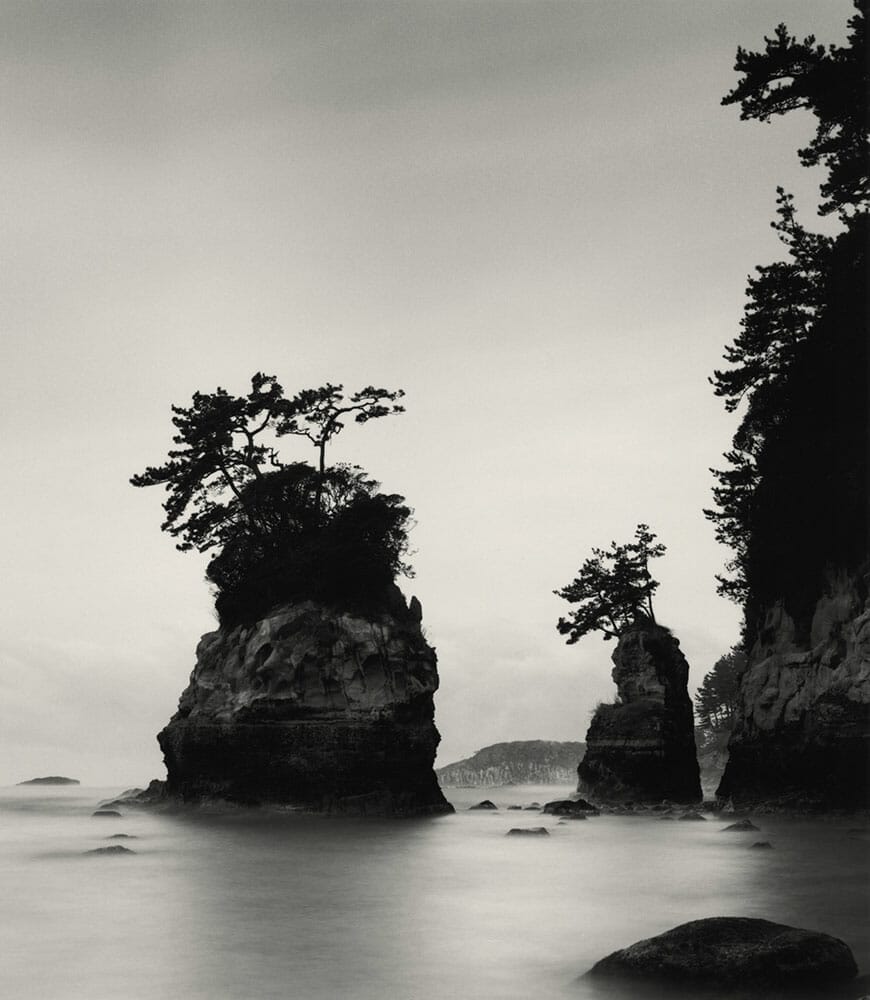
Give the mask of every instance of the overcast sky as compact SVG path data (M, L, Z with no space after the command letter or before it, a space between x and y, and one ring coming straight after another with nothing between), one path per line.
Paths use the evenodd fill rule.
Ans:
M715 595L715 577L725 558L701 512L735 425L706 382L738 328L748 271L780 255L771 220L778 182L796 191L811 224L819 177L796 163L813 123L801 114L766 125L745 122L718 101L733 85L736 45L758 48L779 21L826 41L844 41L849 0L577 0L573 2L156 2L4 1L0 7L2 162L0 422L3 478L0 674L0 784L58 772L95 784L140 784L165 772L154 736L175 710L200 634L216 627L201 556L179 553L160 529L162 492L130 488L128 476L162 460L171 441L170 406L219 385L241 395L257 369L277 375L289 393L328 381L406 389L407 414L344 431L332 457L358 462L416 509L414 579L401 585L422 599L427 636L438 651L442 687L435 704L443 764L500 739L582 739L595 703L612 697L610 645L593 636L567 647L553 626L568 607L551 592L571 579L591 547L629 538L639 520L649 522L669 551L658 563L658 617L681 639L693 687L738 637L738 610ZM313 458L294 440L285 457Z

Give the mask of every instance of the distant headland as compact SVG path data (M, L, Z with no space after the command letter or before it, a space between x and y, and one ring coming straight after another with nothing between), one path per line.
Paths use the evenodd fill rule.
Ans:
M61 776L47 776L43 777L39 777L16 783L19 785L80 785L80 780Z

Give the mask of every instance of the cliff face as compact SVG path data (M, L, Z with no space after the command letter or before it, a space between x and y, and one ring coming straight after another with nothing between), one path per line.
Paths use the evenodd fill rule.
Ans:
M535 740L500 743L483 748L470 757L438 769L436 773L442 785L471 787L478 786L499 786L513 784L573 784L576 776L577 763L585 751L585 744L578 742L560 742Z
M586 736L586 754L578 769L580 792L597 801L654 801L693 802L702 798L694 737L692 705L687 692L688 666L677 641L666 628L647 622L638 624L621 636L612 656L614 664L612 676L618 690L617 704L598 706Z
M416 815L452 811L439 789L432 766L440 737L434 724L433 694L439 687L435 653L422 636L420 604L413 597L409 608L396 588L388 610L369 619L309 602L282 605L252 625L207 633L198 644L196 665L174 716L158 737L168 770L168 793L190 801L215 798L245 803L274 802L322 811L401 815Z
M717 794L738 804L807 808L870 808L870 602L866 580L856 573L842 573L829 580L814 609L809 630L797 626L780 602L769 609L741 682L737 722L729 744L729 759Z

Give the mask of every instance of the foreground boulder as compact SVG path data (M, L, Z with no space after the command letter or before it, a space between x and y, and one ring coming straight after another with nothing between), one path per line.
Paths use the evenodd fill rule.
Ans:
M253 624L207 633L198 644L196 665L173 718L158 737L168 771L166 793L187 801L218 799L241 803L279 803L317 811L381 815L421 815L453 811L441 793L432 766L440 737L434 725L433 695L439 685L435 653L422 636L420 603L413 598L409 607L396 587L380 613L364 616L307 601L281 605Z
M640 941L599 961L588 974L592 976L615 975L668 980L686 984L757 987L816 986L850 980L857 975L857 967L851 951L843 941L828 935L753 918L719 917L688 922L650 939Z
M612 656L614 666L612 676L618 690L617 703L600 705L594 715L586 737L587 751L578 768L579 782L578 791L601 803L672 801L676 803L699 802L702 796L694 736L692 704L687 691L688 665L677 641L668 630L643 619L621 635Z

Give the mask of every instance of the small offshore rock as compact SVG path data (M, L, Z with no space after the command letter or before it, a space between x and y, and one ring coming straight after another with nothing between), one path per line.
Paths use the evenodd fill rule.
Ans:
M121 813L115 810L103 809L99 809L92 814L93 817L113 817L117 818L121 817Z
M696 985L771 987L817 985L852 980L857 974L857 967L850 948L842 941L829 935L754 918L718 917L698 920L681 925L655 937L637 942L602 959L590 970L589 975L611 975L662 979Z
M113 845L106 847L102 847L83 852L87 855L110 855L133 854L137 853L130 849L120 845Z
M696 811L688 811L679 816L677 820L684 821L706 821L706 818Z
M756 826L748 819L743 819L723 828L721 832L757 831L760 828Z
M111 835L107 836L106 839L112 840L123 839L139 839L134 835L123 833L118 833Z
M546 803L543 808L545 814L561 816L571 816L579 814L584 814L599 815L599 810L593 804L582 798L575 799L556 800Z
M507 832L506 836L549 836L549 831L543 827L535 827L533 828L512 828Z
M477 804L469 807L469 810L495 810L498 808L492 801L488 800L483 800Z
M752 843L751 847L753 848L772 849L772 844L768 841L760 841Z
M522 810L522 807L518 805L509 805L507 808L514 811L518 810Z

